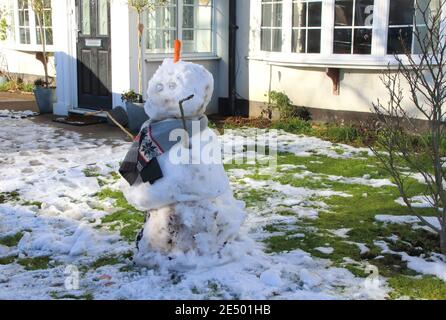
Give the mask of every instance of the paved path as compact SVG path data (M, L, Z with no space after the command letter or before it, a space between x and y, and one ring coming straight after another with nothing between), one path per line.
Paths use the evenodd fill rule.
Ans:
M106 124L100 124L85 126L76 126L53 122L54 115L50 114L36 116L30 120L38 124L49 125L53 127L60 128L69 131L78 132L87 138L108 139L117 139L128 140L128 138L119 128ZM0 110L9 109L7 110L21 111L30 110L38 113L38 111L33 94L8 93L0 92Z

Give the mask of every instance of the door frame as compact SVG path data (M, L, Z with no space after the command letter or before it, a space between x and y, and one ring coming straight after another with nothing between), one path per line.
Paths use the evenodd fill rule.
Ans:
M58 83L56 90L57 94L57 101L54 105L54 113L58 115L67 115L69 111L73 111L81 112L90 110L79 108L78 99L77 56L77 17L75 0L52 0L53 8L53 23L57 23L58 27L53 31L54 35L56 64L56 72ZM131 26L134 19L133 15L127 5L127 0L114 0L110 2L110 19L111 49L112 53L111 62L111 74L112 82L111 86L112 96L112 107L123 106L121 99L121 93L131 88L131 85L134 81L130 72L131 68L131 52L134 45L131 41L133 36ZM119 23L114 23L114 21L119 21Z
M75 7L77 5L75 12L76 34L76 46L75 50L76 54L76 65L77 103L78 108L93 110L109 110L113 109L113 90L112 85L113 77L112 72L113 68L112 61L112 51L111 42L112 38L111 27L111 1L107 1L107 16L108 30L107 35L99 35L97 30L99 21L99 0L95 0L96 6L95 11L92 12L90 17L93 30L96 30L95 34L87 35L83 35L80 38L80 31L83 17L82 16L81 9L82 1L87 1L89 0L74 0ZM108 68L107 72L108 76L107 83L103 84L110 95L106 103L109 106L98 106L94 101L98 99L102 100L105 96L96 95L88 95L84 98L82 98L79 86L82 86L82 80L80 79L82 67L79 58L79 54L84 48L88 48L88 46L83 45L83 41L89 39L100 39L101 42L105 42L104 38L106 38L107 48L102 50L108 50ZM90 70L93 81L99 81L99 74L95 75L95 70ZM84 101L82 107L79 107L80 100ZM98 87L102 84L98 83ZM93 63L100 61L93 61ZM86 101L91 100L90 103ZM99 68L97 65L95 68ZM99 56L99 51L97 53Z

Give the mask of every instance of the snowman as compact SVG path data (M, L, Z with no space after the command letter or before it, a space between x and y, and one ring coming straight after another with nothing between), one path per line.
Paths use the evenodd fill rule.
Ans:
M212 97L214 84L213 77L203 66L180 60L177 53L175 59L166 59L149 82L145 110L150 120L144 124L121 167L121 173L129 183L122 187L128 201L137 208L147 212L146 222L137 239L138 251L134 258L137 263L149 265L158 265L166 263L181 265L196 265L198 260L233 259L237 251L234 246L243 241L239 230L245 218L245 204L235 199L221 161L221 147L215 133L209 128L205 114L206 108Z

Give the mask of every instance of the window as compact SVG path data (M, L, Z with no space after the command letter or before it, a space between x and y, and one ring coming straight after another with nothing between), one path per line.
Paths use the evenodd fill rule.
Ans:
M211 53L213 50L213 8L212 0L169 0L167 5L158 7L153 11L148 13L147 18L146 46L148 53L169 53L173 52L174 40L178 38L183 41L183 53Z
M33 10L31 0L13 0L10 2L13 15L13 31L11 34L15 35L15 43L32 47L34 45L42 45L42 35L39 26L39 18ZM52 0L44 0L43 3L44 7L44 11L42 19L40 19L43 27L43 37L45 37L46 43L48 45L53 45L52 18L52 9L51 4Z
M438 47L445 28L439 25L432 28L433 18L438 25L446 18L446 10L440 10L440 0L250 0L258 5L251 12L251 23L255 28L250 40L253 44L250 48L250 59L278 63L285 65L296 66L310 65L320 67L334 66L383 68L390 64L394 65L398 62L392 55L409 51L415 54L420 54L420 41L433 48ZM428 17L424 20L422 12L428 12Z
M401 54L407 52L420 53L420 47L419 42L413 34L417 32L421 41L427 38L427 23L429 23L429 14L435 10L439 10L439 1L431 0L390 0L389 21L389 25L387 41L387 54ZM426 12L426 20L422 13L422 12Z
M293 1L292 38L292 52L303 53L320 53L321 45L322 2L323 1L313 1Z
M373 27L373 16L374 0L335 0L335 7L334 37L333 46L333 53L338 54L371 54Z
M282 51L282 1L276 0L262 0L262 11L261 34L261 50L264 51L278 52Z
M51 0L44 0L43 2L44 6L43 19L41 22L44 30L44 34L46 42L44 42L48 45L52 45L53 43L52 22L52 17ZM41 31L40 33L39 22L37 15L35 15L36 27L36 32L37 44L42 44Z
M30 33L30 17L29 12L30 10L28 0L18 0L18 20L19 38L19 42L22 44L31 44Z

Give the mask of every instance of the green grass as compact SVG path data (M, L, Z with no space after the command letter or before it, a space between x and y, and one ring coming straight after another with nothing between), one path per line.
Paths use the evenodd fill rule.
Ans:
M37 201L27 201L23 202L23 205L26 206L36 206L40 209L42 208L42 204L44 203Z
M377 223L375 216L380 214L393 215L408 215L407 209L394 201L400 197L397 187L387 186L376 188L360 184L349 184L328 180L328 175L340 176L348 178L368 176L374 179L391 179L386 171L381 168L378 161L364 153L359 154L355 157L346 159L335 159L319 155L304 157L297 157L289 153L279 153L278 164L295 166L271 175L260 174L261 165L229 165L226 169L244 169L249 171L246 177L260 181L271 180L281 184L312 189L333 190L349 195L349 197L337 196L326 197L314 196L308 201L321 201L328 205L328 210L318 210L318 220L301 219L293 226L278 223L269 225L264 230L269 233L281 232L265 239L266 250L270 253L278 253L297 249L301 249L319 258L329 259L337 266L346 268L359 277L366 277L365 264L372 264L377 266L381 275L387 278L392 291L390 298L407 297L418 299L445 299L446 284L440 279L433 277L414 277L418 274L407 267L407 263L397 254L383 254L381 249L373 243L378 240L386 241L392 251L405 252L412 256L429 255L440 250L438 236L422 229L415 230L409 225ZM268 197L281 197L278 193L265 187L254 189L247 186L239 189L236 197L247 202L247 206L252 209L265 208ZM408 179L410 197L422 194L427 187L413 179ZM343 228L351 229L346 239L335 236L330 230L337 230ZM425 216L435 216L436 210L428 208L416 209L419 214ZM324 254L314 248L328 246L334 249L333 254ZM370 251L362 255L356 243L365 244ZM277 213L286 216L294 216L294 212L285 208ZM309 170L311 175L296 179L295 175ZM397 235L398 240L394 243L386 238ZM346 263L345 258L352 259L358 263ZM303 234L305 237L292 237L296 234ZM341 153L340 149L335 152Z
M34 270L38 270L47 269L51 266L50 265L51 258L47 256L42 256L44 257L26 258L22 258L17 260L17 263L24 267L25 270L29 271Z
M446 300L446 286L445 282L435 277L430 276L426 276L419 278L410 277L406 276L395 276L389 280L389 284L395 290L390 294L390 298L397 298L406 297L412 299L444 300Z
M15 202L20 200L20 196L18 192L16 191L11 191L13 192L8 192L0 193L0 204L11 202Z
M104 266L111 265L116 265L122 263L123 263L122 259L123 258L118 256L112 255L108 256L104 256L99 258L91 264L94 269L97 269Z
M14 262L16 260L17 256L8 256L6 257L1 257L0 260L0 265L5 265L10 264Z
M110 255L102 256L92 263L91 267L95 269L97 269L104 266L111 265L115 265L120 264L127 263L129 259L133 256L133 252L130 251L120 255Z
M51 292L50 294L51 298L55 299L56 300L93 300L94 298L94 296L90 293L85 293L81 295L68 294L64 293L56 292Z
M82 170L82 171L86 177L98 177L102 176L102 175L98 173L98 169L97 168L93 168L89 167Z
M0 245L2 245L10 247L15 247L20 241L23 236L23 232L16 232L18 233L9 236L1 237L0 238Z
M119 230L122 237L129 242L134 241L138 232L143 226L145 217L145 213L138 210L129 204L121 191L118 191L106 188L96 195L100 200L111 199L115 200L116 211L102 218L102 225L107 227L111 230Z

